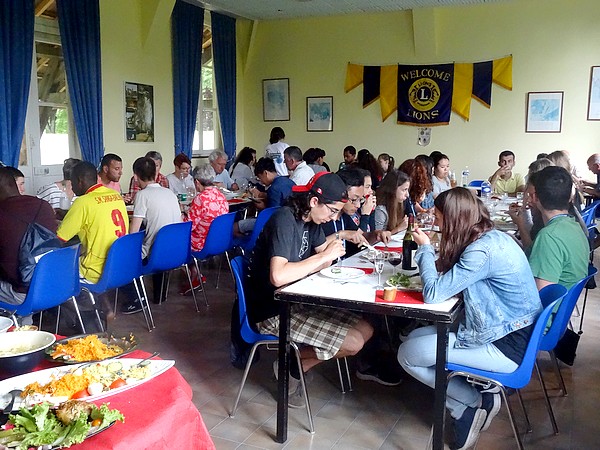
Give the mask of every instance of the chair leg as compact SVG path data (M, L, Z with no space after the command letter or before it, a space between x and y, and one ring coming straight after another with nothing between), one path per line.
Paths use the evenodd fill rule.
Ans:
M562 396L568 396L568 394L565 382L561 372L559 364L555 354L553 350L549 352L549 353L554 366L554 369L557 376L558 381L559 379L560 388L562 391Z
M351 378L348 365L348 361L347 357L344 357L344 362L346 373L348 384L348 389L351 393L353 390L352 385Z
M300 355L300 350L294 342L291 342L291 345L294 350L296 357L299 370L300 374L300 380L302 387L304 393L308 419L309 423L309 430L311 434L315 434L314 426L310 404L308 393L305 380L304 372L302 366Z
M117 312L117 308L118 296L119 288L115 289L114 307L113 310L114 315L116 318Z
M234 418L236 413L244 386L250 369L253 361L256 350L261 344L259 343L255 343L252 348L246 365L236 399L229 417Z
M222 263L222 256L219 256L219 262L217 276L215 287L215 289L218 289L219 287L220 276Z
M145 319L147 323L148 331L151 332L155 327L152 314L150 308L146 291L145 286L143 280L143 276L138 279L134 279L133 282L137 295L142 307L142 311L144 315ZM138 286L138 281L141 285L141 289L143 296L140 292L140 288Z
M87 333L79 310L77 301L74 295L71 299L73 303L75 311L82 329L82 331L85 335ZM93 296L89 290L88 292L89 294L93 301ZM102 330L102 325L101 328Z
M339 379L341 391L344 395L346 391L345 389L345 385L342 377L342 373L341 366L339 360L339 358L336 358L336 362L337 366Z
M58 335L59 327L60 316L61 310L61 306L59 305L57 309L57 317L55 327L55 334Z
M517 427L512 409L507 397L506 392L503 386L501 386L501 393L504 403L506 404L509 417L515 438L517 442L519 450L524 450L523 444Z
M94 307L94 309L99 325L101 331L103 332L105 331L104 326L101 319L98 311L95 307L96 304L95 299L91 291L85 289L88 293L91 302ZM79 316L81 324L82 324L82 330L83 328L83 323L79 314L79 311L77 310L77 315ZM76 301L75 297L73 297L74 302L77 308Z
M202 281L202 275L200 270L200 266L197 259L195 258L194 257L194 262L199 279L200 283L200 287L202 291L206 306L207 308L209 305L205 291L205 287ZM190 284L190 287L193 291L193 286L192 284L191 277L188 276ZM197 307L197 312L199 312L199 310ZM188 274L189 276L189 271Z
M518 399L526 421L527 426L526 431L526 433L531 433L532 431L531 423L526 409L525 406L521 393L519 389L516 390Z
M191 274L189 268L187 264L186 264L182 267L184 267L188 280L189 283L191 287L192 295L194 301L195 307L197 312L199 312L199 309L195 293L195 291L193 288ZM200 273L198 273L198 277L200 282L200 286L203 292L206 304L208 307L208 303L206 299L206 295L204 292L204 288L202 280L202 277ZM169 274L169 279L170 277L170 272Z
M558 427L556 421L546 388L539 366L536 359L535 364L535 368L543 390L545 405L546 403L546 408L550 417L555 436L559 434Z

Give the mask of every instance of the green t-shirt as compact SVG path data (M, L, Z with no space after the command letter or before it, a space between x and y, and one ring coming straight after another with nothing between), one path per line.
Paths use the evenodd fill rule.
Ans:
M539 232L534 241L529 260L533 276L553 283L557 283L569 289L588 274L589 250L589 243L578 222L572 216L556 216Z

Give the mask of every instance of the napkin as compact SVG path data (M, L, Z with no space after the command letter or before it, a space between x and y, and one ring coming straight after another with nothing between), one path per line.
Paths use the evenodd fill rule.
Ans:
M245 199L233 198L231 199L229 199L228 202L233 204L236 203L241 203L246 201Z
M394 245L390 245L386 247L387 246L381 245L377 245L373 247L377 250L393 252L402 252L402 246Z
M408 291L398 290L396 294L395 300L391 301L384 300L383 295L384 290L377 290L375 300L376 303L413 304L424 304L423 296L422 292L414 291Z
M361 270L367 275L369 275L373 273L374 272L374 268L356 267L351 267L353 268Z

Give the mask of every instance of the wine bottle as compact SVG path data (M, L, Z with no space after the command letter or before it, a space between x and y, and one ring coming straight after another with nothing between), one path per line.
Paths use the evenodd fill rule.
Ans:
M408 216L408 227L404 236L403 241L403 251L402 270L413 270L417 269L417 267L414 259L415 253L418 247L417 243L414 240L412 235L414 224L414 215L410 214Z

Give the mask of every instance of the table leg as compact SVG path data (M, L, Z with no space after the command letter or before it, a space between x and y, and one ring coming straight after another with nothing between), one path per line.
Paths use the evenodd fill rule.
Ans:
M279 336L278 363L278 392L277 415L277 430L276 441L280 443L286 442L287 438L288 412L288 397L289 375L290 351L289 335L290 321L290 304L287 302L282 302L280 309L280 332Z
M437 327L436 371L435 386L434 413L433 442L433 450L444 450L444 432L445 410L445 402L447 382L446 366L447 358L448 339L449 329L449 324L438 322Z

